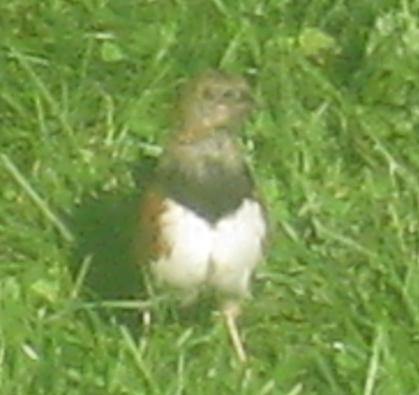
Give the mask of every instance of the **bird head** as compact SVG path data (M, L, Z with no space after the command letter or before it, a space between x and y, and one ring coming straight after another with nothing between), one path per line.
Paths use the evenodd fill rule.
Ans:
M228 130L234 128L241 124L254 105L247 82L241 77L217 71L208 71L191 81L185 88L180 98L180 104L179 108L181 120L181 129L186 130L196 130L201 132L214 130L222 128Z

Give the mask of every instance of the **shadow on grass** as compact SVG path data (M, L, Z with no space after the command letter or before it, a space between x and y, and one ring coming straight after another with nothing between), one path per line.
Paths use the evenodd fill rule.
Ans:
M84 261L90 259L89 266L82 284L81 296L84 300L96 302L111 301L134 300L145 296L141 269L135 264L134 243L138 213L138 206L139 196L119 196L112 194L104 194L96 197L86 199L76 208L72 221L72 227L76 237L75 247L70 258L70 268L75 279L79 276ZM133 324L132 320L138 319L138 310L118 309L99 309L106 316L112 316L123 323Z
M83 262L89 262L80 292L81 298L87 302L116 302L146 300L148 296L146 291L143 270L137 265L135 251L135 241L138 236L139 205L141 194L135 191L128 194L118 194L118 192L109 192L95 193L93 197L87 197L78 205L74 208L69 222L76 239L69 261L70 269L75 280L79 277L82 270ZM106 308L97 308L100 316L131 327L138 327L139 311L134 308L117 307L112 309ZM140 167L133 170L138 185L146 185L152 175L152 164L142 161Z

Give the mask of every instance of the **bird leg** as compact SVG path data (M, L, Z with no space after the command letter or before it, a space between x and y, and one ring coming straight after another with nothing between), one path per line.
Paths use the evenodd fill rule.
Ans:
M245 363L247 360L247 356L245 351L243 345L238 329L236 320L240 312L240 307L238 301L229 301L224 304L223 309L223 314L225 321L226 326L235 351L238 358L241 363Z

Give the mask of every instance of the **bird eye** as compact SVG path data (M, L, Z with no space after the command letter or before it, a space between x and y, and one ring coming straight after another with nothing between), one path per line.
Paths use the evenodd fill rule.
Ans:
M229 100L236 100L241 98L242 94L242 92L238 90L234 89L228 89L224 91L222 95L223 98Z

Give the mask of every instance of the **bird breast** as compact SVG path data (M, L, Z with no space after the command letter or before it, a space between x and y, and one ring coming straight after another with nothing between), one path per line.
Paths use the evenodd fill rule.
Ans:
M259 202L251 199L245 199L236 211L212 224L186 207L170 199L164 201L165 210L160 223L160 227L164 241L168 248L166 255L158 258L152 265L152 269L157 278L163 282L180 289L187 289L199 287L203 285L209 285L224 293L243 297L249 292L248 287L250 276L263 253L263 243L266 233L266 225L262 208Z

